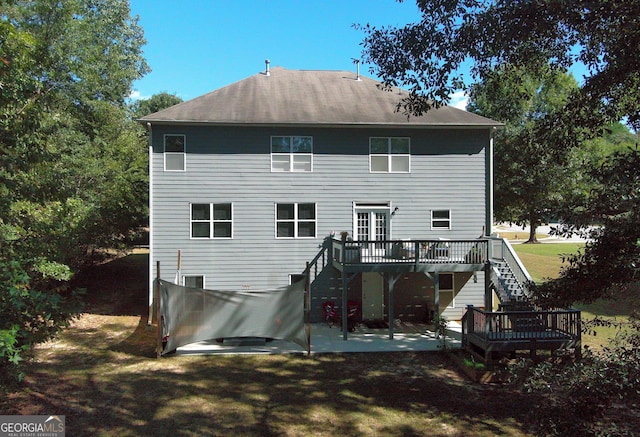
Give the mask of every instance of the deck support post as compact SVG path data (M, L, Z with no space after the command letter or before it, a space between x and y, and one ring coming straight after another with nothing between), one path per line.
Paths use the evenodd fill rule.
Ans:
M343 339L345 342L348 338L348 319L347 321L348 313L347 305L348 303L348 286L347 273L343 267L343 269L341 274L342 278L342 306L341 311L342 315L341 319L342 319ZM341 239L343 251L343 263L345 262L346 244L347 237L348 233L342 232Z
M491 265L490 261L485 262L484 275L484 306L485 311L489 312L493 312L493 295L491 281Z
M388 286L388 298L389 302L388 309L389 331L389 339L393 341L394 335L394 304L393 306L394 292L393 294L395 284L402 275L394 276L390 273L387 278Z
M161 358L162 351L163 349L162 345L163 331L161 312L161 306L160 302L161 298L160 283L160 261L157 261L156 270L156 279L154 282L154 299L153 303L154 309L155 323L157 324L156 343L156 357L157 359Z
M348 319L347 321L348 314L348 310L347 306L348 302L348 282L347 277L345 272L342 272L342 303L341 314L343 334L343 340L347 341L348 337Z
M439 295L439 272L434 272L432 277L434 285L434 321L437 325L440 320L439 301L440 296ZM436 333L437 331L437 326L436 327Z

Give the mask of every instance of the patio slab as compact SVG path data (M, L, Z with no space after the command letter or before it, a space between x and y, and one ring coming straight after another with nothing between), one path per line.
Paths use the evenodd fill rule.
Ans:
M343 334L341 329L337 327L330 327L325 324L311 324L311 354L336 353L388 352L435 351L440 350L442 346L442 339L437 339L434 332L427 329L425 325L404 324L395 330L393 339L389 339L388 329L369 329L362 327L356 332L349 332L347 341L343 340ZM300 346L291 342L274 340L261 345L253 345L239 346L225 345L213 340L188 345L178 348L175 355L246 354L304 354L308 353ZM460 325L453 322L448 327L447 348L461 348L461 332Z

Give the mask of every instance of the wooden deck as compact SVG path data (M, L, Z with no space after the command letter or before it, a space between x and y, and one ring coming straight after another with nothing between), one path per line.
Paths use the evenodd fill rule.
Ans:
M443 271L451 272L460 271L476 271L483 270L488 260L488 242L485 238L475 240L396 240L374 241L349 241L333 240L333 261L336 268L344 272L361 272L372 271L391 272L424 271L430 272Z
M546 311L509 311L487 312L470 306L462 319L462 334L463 346L476 352L483 354L486 360L490 360L501 352L513 352L527 349L534 358L537 350L544 350L573 349L576 356L580 357L581 345L581 330L580 311L574 310Z

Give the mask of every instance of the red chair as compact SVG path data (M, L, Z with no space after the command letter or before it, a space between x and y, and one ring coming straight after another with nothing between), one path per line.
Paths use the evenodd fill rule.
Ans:
M341 312L334 301L329 300L322 303L323 313L323 318L331 328L334 325L339 325L341 322ZM353 331L359 320L359 313L360 309L359 302L355 301L347 301L347 314L348 330Z

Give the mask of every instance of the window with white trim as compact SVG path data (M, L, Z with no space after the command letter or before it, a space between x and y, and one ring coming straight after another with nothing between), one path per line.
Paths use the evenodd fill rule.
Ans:
M188 312L197 313L202 313L205 308L205 295L203 292L196 290L185 290L182 297L183 303L183 310ZM205 288L205 284L204 275L184 275L182 278L182 285L185 287L203 289Z
M182 134L164 134L164 167L165 171L185 171L186 161L186 136Z
M370 137L370 172L393 173L410 173L410 139L407 137Z
M191 238L197 239L218 238L233 238L233 209L231 203L217 203L197 204L191 204Z
M205 284L204 275L183 275L182 278L183 286L187 287L204 289L205 288Z
M271 168L272 172L312 172L313 162L313 142L311 136L271 136Z
M453 273L439 273L439 307L453 308L455 307L454 290L454 277Z
M451 210L431 210L431 230L451 230Z
M278 203L276 206L276 238L316 238L316 203Z
M289 285L295 284L296 283L302 280L306 280L306 275L302 274L290 274L289 277Z

